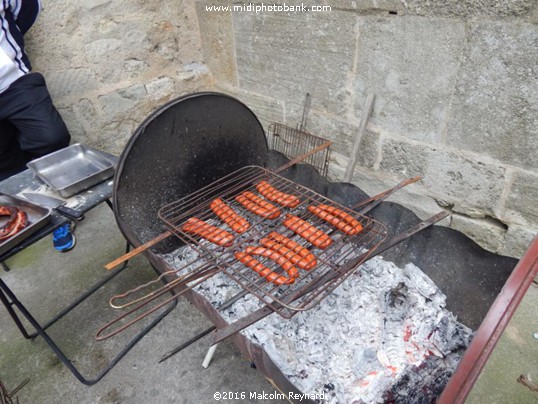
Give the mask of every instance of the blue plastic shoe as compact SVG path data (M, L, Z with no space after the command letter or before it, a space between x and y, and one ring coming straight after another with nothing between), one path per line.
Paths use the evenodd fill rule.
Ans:
M70 250L75 246L76 242L76 238L73 232L75 227L75 223L71 222L64 225L56 229L53 233L53 244L55 249L60 252L66 252Z

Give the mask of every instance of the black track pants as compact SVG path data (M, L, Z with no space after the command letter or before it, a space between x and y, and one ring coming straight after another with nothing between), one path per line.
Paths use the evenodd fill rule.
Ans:
M0 180L24 169L25 163L34 158L40 157L67 146L70 140L70 136L67 127L53 104L44 79L40 73L30 73L18 79L6 90L0 94Z

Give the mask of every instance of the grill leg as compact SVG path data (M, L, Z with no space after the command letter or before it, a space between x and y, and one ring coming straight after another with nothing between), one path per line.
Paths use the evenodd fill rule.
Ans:
M218 344L211 345L206 355L202 364L202 365L204 368L208 368L209 365L219 344L217 343Z
M120 273L127 267L128 261L126 261L123 265L103 279L95 284L70 304L49 320L44 324L40 326L45 330L54 324L85 300ZM2 301L21 332L26 339L33 339L39 336L39 332L29 333L26 331L17 315L12 308L7 305L3 298ZM127 242L126 249L127 253L130 249L130 244ZM7 302L10 306L14 305L14 302Z
M25 338L30 339L41 336L54 352L57 356L77 379L82 383L86 385L93 385L102 379L143 337L176 307L178 299L174 299L166 310L139 333L99 372L95 378L91 379L84 377L47 333L46 329L63 317L102 286L122 271L127 267L127 262L104 279L96 284L75 301L42 326L37 320L36 320L22 303L18 300L13 292L0 277L0 299L22 334ZM13 307L14 305L36 331L35 333L29 334L23 324ZM129 251L130 246L127 244L126 250Z
M16 297L6 284L0 278L0 297L5 306L5 297L9 298L12 305L15 305L18 309L36 330L38 335L42 337L51 348L57 356L78 380L85 385L93 385L102 379L136 344L144 336L167 315L170 311L174 309L177 304L177 300L174 300L168 309L164 312L129 342L120 353L109 362L107 366L102 369L95 378L91 379L84 377L48 334L45 330L20 301ZM20 321L11 307L6 306L11 315L15 315L18 319L14 321L19 325ZM25 332L22 329L23 335Z

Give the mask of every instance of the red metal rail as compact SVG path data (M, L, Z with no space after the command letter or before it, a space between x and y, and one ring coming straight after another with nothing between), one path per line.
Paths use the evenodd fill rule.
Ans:
M439 404L463 403L469 394L491 354L501 335L518 307L526 292L538 272L538 237L536 237L508 279L505 285L491 307L476 333L470 345L467 349L454 374L449 381L438 401Z

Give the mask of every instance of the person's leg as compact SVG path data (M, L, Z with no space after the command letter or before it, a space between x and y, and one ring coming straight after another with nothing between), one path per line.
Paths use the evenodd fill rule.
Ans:
M18 145L22 151L32 158L37 158L68 146L70 140L70 136L66 126L60 115L54 106L42 75L38 73L32 73L22 77L15 82L6 90L0 94L0 120L9 121L12 126L16 128ZM61 252L67 252L75 246L76 241L71 224L67 224L55 230L53 234L53 242L55 249Z
M17 128L19 145L21 150L27 153L33 158L40 157L67 146L70 140L70 135L66 126L58 111L53 104L44 79L40 73L32 73L22 77L12 84L0 97L0 119L7 120Z
M29 160L29 156L20 149L17 138L17 130L9 121L0 121L0 181L1 181L26 169L26 164Z

